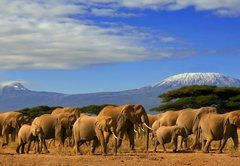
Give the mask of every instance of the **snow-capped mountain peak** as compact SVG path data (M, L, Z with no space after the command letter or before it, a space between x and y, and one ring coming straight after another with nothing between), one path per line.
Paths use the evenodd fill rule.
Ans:
M13 92L18 91L18 92L23 91L29 91L28 89L24 87L21 83L17 82L13 82L9 83L4 83L0 85L0 92L5 93Z
M236 87L240 87L240 80L217 73L182 73L184 74L180 74L172 76L167 78L161 82L152 86L153 87L161 87L166 86L174 88L177 88L182 86L197 85L212 85L219 86Z

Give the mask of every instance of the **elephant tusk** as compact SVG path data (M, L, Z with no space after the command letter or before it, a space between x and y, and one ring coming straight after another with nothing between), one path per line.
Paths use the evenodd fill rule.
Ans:
M153 128L149 127L145 122L143 123L148 129L153 130Z
M119 139L115 134L113 131L112 133L114 137L115 138L119 140Z
M144 132L145 132L143 128L141 126L140 129Z

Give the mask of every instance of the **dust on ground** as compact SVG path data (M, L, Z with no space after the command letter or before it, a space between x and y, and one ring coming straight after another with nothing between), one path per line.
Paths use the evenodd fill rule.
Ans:
M199 151L191 152L184 152L173 153L169 151L168 153L163 153L160 149L158 153L153 153L151 150L147 153L137 152L133 153L129 153L123 152L116 155L111 154L111 153L107 156L102 156L100 152L96 155L84 154L86 155L79 155L71 153L67 154L52 153L46 154L32 154L34 153L26 154L17 154L11 149L8 148L1 151L0 156L0 165L3 166L38 166L73 166L78 165L95 166L99 166L103 165L108 166L120 165L137 166L147 166L145 165L153 166L157 165L166 166L184 166L188 165L199 166L203 166L207 165L212 166L236 166L240 164L240 152L234 152L232 151L221 154L217 154L213 152L206 154Z

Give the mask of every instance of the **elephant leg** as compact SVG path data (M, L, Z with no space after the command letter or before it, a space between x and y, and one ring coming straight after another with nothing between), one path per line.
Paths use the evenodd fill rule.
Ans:
M75 144L76 142L75 147L76 151L78 154L82 154L80 148L81 145L85 143L85 141L81 140L74 140L76 141Z
M17 132L13 131L11 133L11 141L14 142L15 142L16 138L16 133Z
M180 135L179 140L178 149L183 149L183 145L182 147L183 143L183 137L181 136Z
M8 145L9 141L9 132L3 131L3 135L2 133L3 137L3 142L2 146Z
M226 143L228 139L229 138L224 138L223 137L222 142L220 149L216 152L218 153L222 153L223 148L224 148Z
M232 136L231 138L232 138L234 145L234 149L237 150L238 148L238 135L237 131L235 131Z
M118 139L117 148L121 148L119 147L121 146L124 134L124 132L120 132L119 134L120 138L119 136L120 139Z
M173 152L175 153L177 150L177 138L173 139L172 146L173 144Z
M198 142L198 136L195 132L193 135L194 138L193 143L190 148L192 150L194 150L195 149Z
M45 153L49 153L46 143L46 140L44 139L43 138L42 143L44 147L44 151Z
M40 153L39 142L38 138L35 138L34 143L35 148L34 149L34 153Z
M150 130L146 127L146 130L144 134L145 134L146 144L145 151L148 152L149 144L149 134Z
M22 145L22 143L19 143L19 144L16 149L16 151L19 155L19 150Z
M166 149L164 143L161 143L163 148L164 153L166 153Z
M157 150L157 147L160 143L156 140L154 142L154 152L158 151Z
M80 153L79 145L79 141L77 140L75 140L75 149L76 153Z
M129 139L130 147L131 151L135 151L134 142L134 132L133 128L130 128L127 133Z
M184 147L187 151L188 149L188 137L186 136L187 137L183 137L181 144L184 143ZM181 137L182 137L182 136L181 135Z
M219 141L219 145L217 149L218 150L220 150L222 142L222 140Z
M209 147L212 141L212 139L211 139L207 140L207 141L204 147L203 152L205 153L209 153Z
M26 153L28 154L31 146L32 140L30 140L28 144Z
M106 155L107 153L107 149L105 140L104 136L104 132L98 129L95 130L97 137L97 138L100 142L103 150L103 155ZM94 141L96 140L95 138Z
M97 139L99 138L95 138L93 141L91 149L91 153L94 154L95 154L95 150L100 144L99 140ZM102 150L104 151L104 149ZM105 152L103 152L103 153L104 153Z
M26 143L23 143L21 149L21 154L24 154L24 148Z

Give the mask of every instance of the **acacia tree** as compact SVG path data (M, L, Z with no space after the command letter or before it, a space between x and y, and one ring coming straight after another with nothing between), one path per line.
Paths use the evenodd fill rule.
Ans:
M228 112L233 110L240 109L240 88L234 87L222 87L203 85L195 85L191 86L188 86L180 88L175 90L169 91L158 96L158 97L162 99L162 103L160 106L150 109L153 111L179 110L181 109L188 108L199 108L205 106L209 106L216 105L218 108L220 112Z
M20 110L16 110L19 112L30 117L31 119L35 119L33 118L40 116L44 114L51 114L54 109L59 108L63 108L62 106L48 107L50 106L43 105L42 106L38 106L30 108L25 108ZM98 115L98 114L105 106L109 106L111 104L106 104L102 105L90 105L82 107L80 107L81 114L82 113L93 114Z

